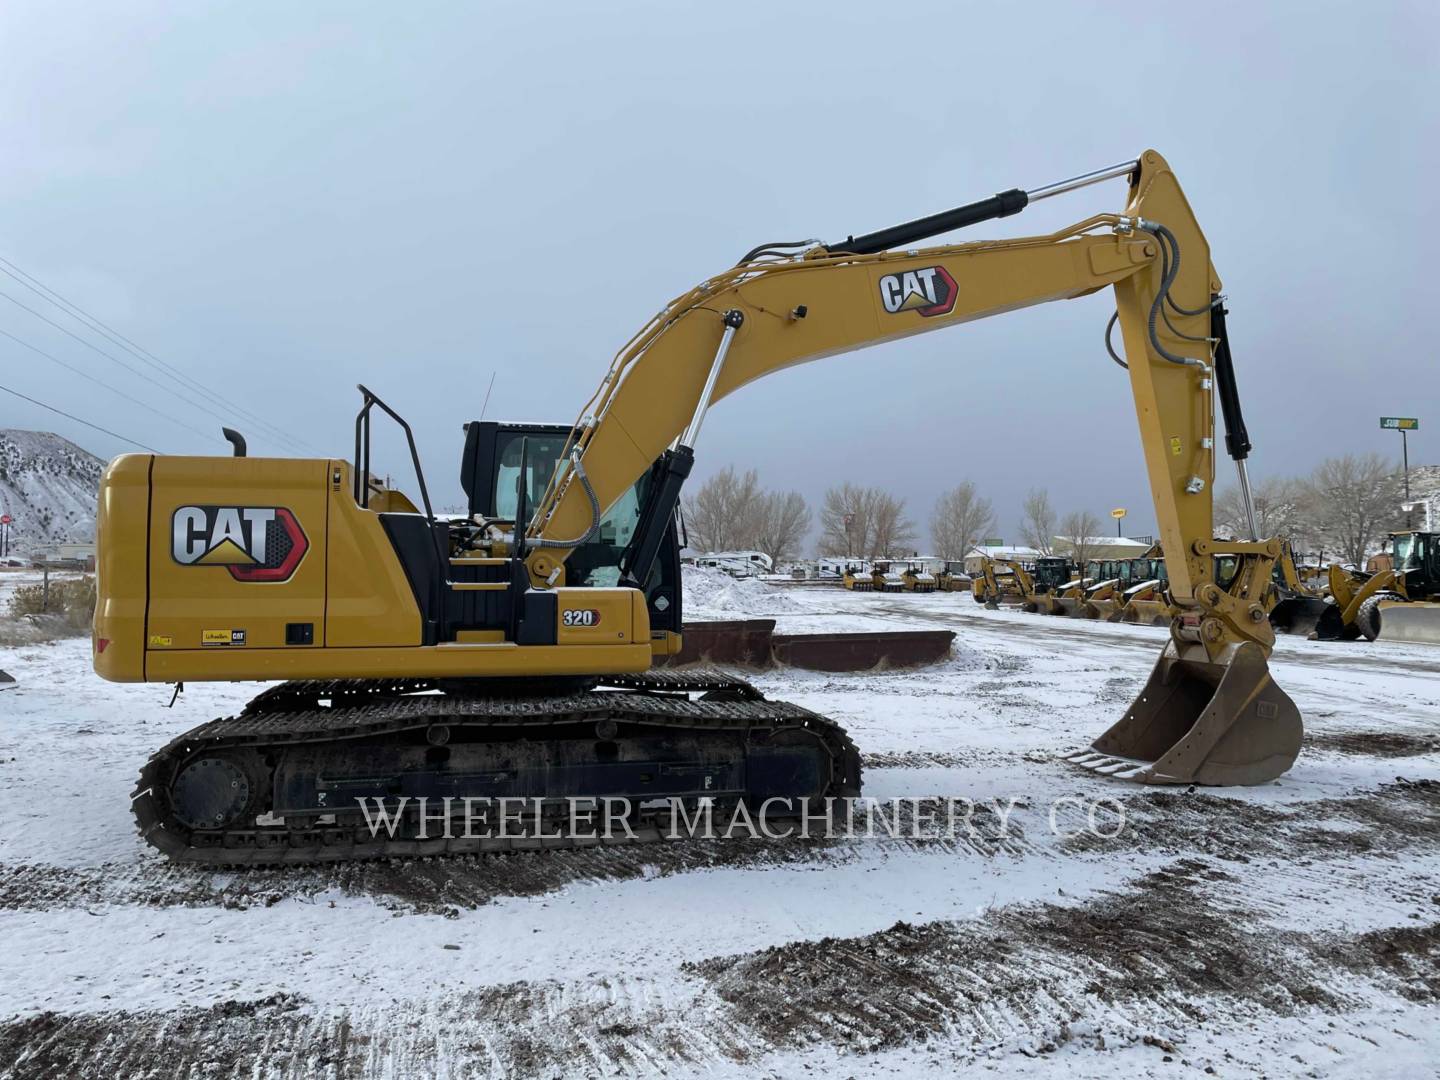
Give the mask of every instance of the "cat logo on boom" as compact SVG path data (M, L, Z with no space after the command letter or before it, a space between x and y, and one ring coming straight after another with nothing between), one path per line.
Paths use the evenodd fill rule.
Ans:
M185 566L224 566L235 580L245 582L276 583L287 581L294 573L308 549L308 540L291 510L283 507L193 506L176 508L172 519L173 559Z
M958 291L955 280L944 267L934 266L925 268L883 275L879 280L880 295L886 311L893 314L914 310L924 318L948 314L954 309Z

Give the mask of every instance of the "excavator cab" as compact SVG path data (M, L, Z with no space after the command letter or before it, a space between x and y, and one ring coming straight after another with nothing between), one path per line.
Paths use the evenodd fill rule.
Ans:
M466 439L460 475L471 521L487 520L513 523L519 510L537 507L566 449L572 431L567 425L515 424L475 421L465 425ZM645 474L602 516L595 538L575 548L566 561L567 581L575 586L613 587L619 584L628 552L634 540L652 480L651 474ZM683 602L678 535L672 518L644 586L652 639L681 631Z

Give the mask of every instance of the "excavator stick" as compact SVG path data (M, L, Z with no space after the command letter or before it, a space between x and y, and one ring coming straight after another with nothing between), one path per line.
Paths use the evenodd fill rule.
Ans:
M1068 760L1100 774L1150 784L1257 785L1277 778L1290 768L1301 750L1302 724L1298 708L1270 676L1264 651L1252 640L1227 645L1212 661L1202 644L1179 645L1169 642L1147 683L1123 717L1086 750L1067 755Z

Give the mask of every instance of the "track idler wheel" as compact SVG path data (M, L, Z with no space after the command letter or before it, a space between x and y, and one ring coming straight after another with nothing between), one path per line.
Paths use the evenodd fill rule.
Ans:
M1252 785L1268 782L1288 772L1299 753L1303 729L1299 710L1272 678L1261 646L1249 641L1227 646L1216 661L1210 661L1202 645L1188 645L1182 654L1173 641L1168 643L1144 688L1123 717L1087 749L1067 756L1067 760L1104 774L1138 782L1159 784Z

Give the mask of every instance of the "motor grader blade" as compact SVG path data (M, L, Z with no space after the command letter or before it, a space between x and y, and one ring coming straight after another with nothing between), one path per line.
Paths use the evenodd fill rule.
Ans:
M1298 756L1302 735L1301 715L1289 696L1272 680L1262 647L1249 641L1229 645L1212 662L1202 645L1186 645L1182 651L1172 639L1163 652L1148 681L1125 715L1086 750L1067 755L1065 759L1098 773L1147 784L1257 785L1284 775Z
M1378 640L1430 644L1440 644L1440 602L1408 602L1401 600L1381 601L1376 612L1378 619Z

